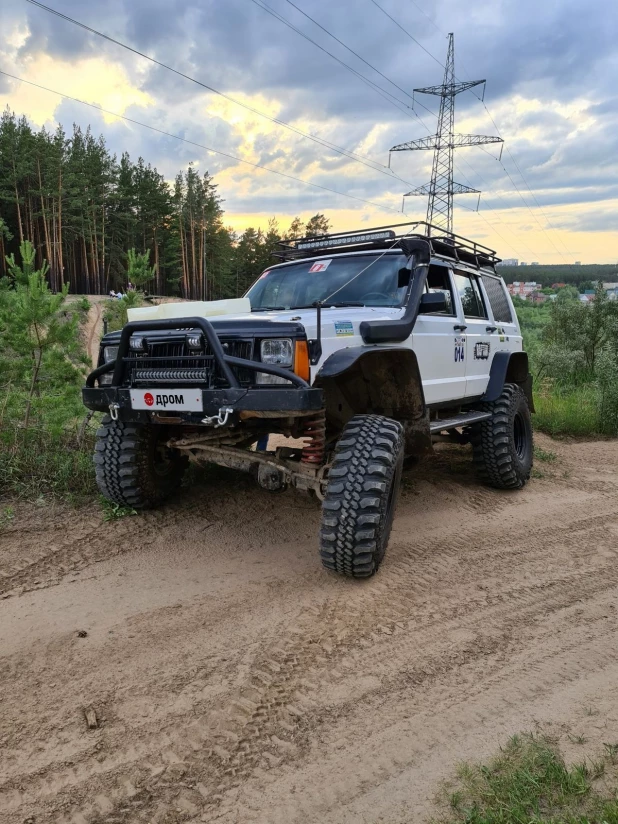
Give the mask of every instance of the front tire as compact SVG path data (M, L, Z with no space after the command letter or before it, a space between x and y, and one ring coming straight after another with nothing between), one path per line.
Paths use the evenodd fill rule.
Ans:
M403 426L392 419L375 415L357 415L348 422L336 446L323 503L320 539L320 555L324 567L345 576L363 579L376 573L384 557L390 534L400 486L404 455Z
M492 412L492 417L471 427L471 440L473 451L473 457L480 479L492 487L500 489L515 489L523 487L530 478L533 461L533 435L530 411L524 393L517 384L505 384L500 397L494 402L480 404L480 411Z
M109 416L105 416L97 433L94 458L97 485L102 495L112 502L138 510L156 507L172 494L180 484L187 464L187 458L162 445L167 436L165 426L151 426L112 420Z

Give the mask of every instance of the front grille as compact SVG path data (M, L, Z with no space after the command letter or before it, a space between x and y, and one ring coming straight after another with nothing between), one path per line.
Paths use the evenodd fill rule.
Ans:
M134 385L167 385L177 383L200 384L207 388L215 388L228 386L208 344L205 344L205 352L196 352L188 349L184 335L181 339L147 341L147 352L138 352L130 350L125 360L125 384ZM253 353L253 340L222 339L221 343L227 355L251 360ZM231 367L241 386L249 386L254 380L254 373L249 369Z

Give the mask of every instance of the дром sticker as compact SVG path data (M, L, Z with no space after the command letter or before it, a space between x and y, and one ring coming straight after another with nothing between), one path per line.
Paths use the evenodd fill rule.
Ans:
M312 265L309 270L309 273L313 273L322 272L326 270L332 261L332 259L328 259L326 260L318 261L313 264Z
M334 321L335 332L336 336L353 336L354 332L353 325L351 321Z
M474 351L474 359L480 360L489 358L490 350L490 344L487 342L480 342L475 344Z

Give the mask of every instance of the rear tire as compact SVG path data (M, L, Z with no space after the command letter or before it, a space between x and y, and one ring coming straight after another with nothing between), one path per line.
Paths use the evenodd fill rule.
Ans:
M533 435L530 411L524 393L517 384L505 384L500 397L494 402L480 404L480 411L492 412L492 417L471 427L470 435L473 451L473 457L480 479L492 487L500 489L515 489L523 487L530 477L533 461Z
M146 509L156 507L172 494L179 487L188 462L186 457L163 446L163 441L168 437L166 426L150 426L113 420L106 415L97 433L94 458L97 485L102 495L114 503L136 509Z
M357 415L348 422L336 446L323 503L320 543L320 553L323 566L342 575L355 578L364 578L375 574L384 557L390 534L400 486L404 455L403 426L392 419L375 415Z

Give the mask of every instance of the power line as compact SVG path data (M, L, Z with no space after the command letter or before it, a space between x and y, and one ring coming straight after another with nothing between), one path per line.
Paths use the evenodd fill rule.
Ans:
M370 1L379 9L400 29L412 40L427 54L444 69L445 68L444 64L427 49L394 18L375 0Z
M368 161L373 164L384 165L372 159L357 154L317 136L306 132L286 122L271 116L218 90L211 86L164 63L110 36L48 6L36 0L25 0L29 3L106 40L175 74L194 83L211 92L271 122L281 126L299 135L315 142L338 153L361 162Z
M399 176L379 162L349 151L317 136L305 132L292 125L264 113L186 74L107 35L36 0L26 0L31 4L51 13L89 32L101 37L182 77L246 109L313 141L373 170L381 173L392 179L397 179L409 185L413 185ZM278 14L255 0L251 0L258 6L279 19L314 44L323 51L325 50ZM341 63L362 79L373 85L375 85L346 64ZM326 52L340 63L339 59ZM411 107L404 104L411 111ZM412 113L418 117L417 112ZM412 116L404 111L407 116Z
M330 52L291 23L284 17L266 4L257 0L250 0L257 6L291 29L325 53L376 91L383 97L398 108L400 104L408 109L412 108L406 102L401 100L390 92L366 77Z
M371 160L371 165L360 156L339 147L314 135L308 134L285 122L267 115L205 84L198 80L175 69L121 42L58 11L35 0L26 1L78 26L146 59L227 99L267 119L272 122L285 127L326 147L331 148L340 154L390 178L399 180L407 185L414 185L406 181L389 168L388 172L384 165ZM269 11L266 7L255 3L265 10ZM415 111L413 115L418 116ZM298 30L301 35L305 35Z
M0 70L0 74L29 85L92 108L99 112L105 113L142 127L147 128L160 134L236 161L280 176L309 186L370 205L383 210L400 213L400 210L385 206L372 201L308 181L269 167L243 159L163 130L124 115L112 111L33 82Z
M384 74L354 50L348 46L325 27L304 11L291 0L286 0L286 2L317 26L366 65L390 83L413 100L414 100L412 95Z

